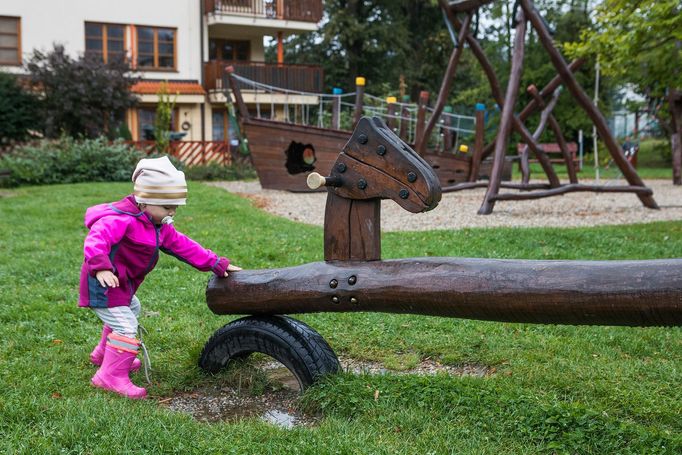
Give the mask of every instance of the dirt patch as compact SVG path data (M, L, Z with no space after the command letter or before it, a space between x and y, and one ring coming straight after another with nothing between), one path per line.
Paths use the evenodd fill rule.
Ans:
M13 191L10 191L0 190L0 198L6 198L15 197L17 196L17 192Z
M464 376L485 377L494 374L497 370L493 367L477 364L444 365L437 361L428 358L423 360L414 368L398 371L387 369L380 362L364 361L340 357L340 362L344 371L356 374L389 374L405 375L409 374L420 375L425 375L446 374L454 376Z
M227 376L223 384L206 386L171 397L160 399L159 404L173 411L186 413L203 422L233 422L246 418L256 418L287 429L299 426L315 426L321 417L317 415L306 414L299 409L298 402L300 387L296 378L279 362L266 358L232 369L233 373ZM431 359L423 359L417 367L408 370L396 371L387 369L380 362L364 361L342 357L340 361L343 371L355 374L410 374L425 375L446 374L456 376L468 376L483 377L495 374L495 368L478 364L444 365Z
M253 206L256 208L264 210L268 210L270 204L269 199L265 197L260 195L248 193L234 193L240 196L250 200Z

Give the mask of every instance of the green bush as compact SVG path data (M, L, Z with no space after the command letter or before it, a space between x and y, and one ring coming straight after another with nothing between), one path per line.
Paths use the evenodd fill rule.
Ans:
M12 187L22 185L34 185L83 182L128 181L138 161L143 158L156 158L164 155L155 153L148 155L122 142L111 142L105 138L77 140L67 137L54 141L45 140L36 144L23 146L5 155L0 157L0 170L9 170L10 175L0 179L0 187ZM249 163L237 162L227 167L214 162L206 165L187 167L175 157L169 156L170 160L178 169L183 170L188 180L237 180L255 178L256 172Z
M186 167L184 170L187 180L201 181L214 180L229 180L227 181L250 179L256 178L256 174L255 169L248 163L236 162L229 166L224 166L217 163L212 163L204 165Z
M40 100L33 94L23 89L19 83L16 76L11 74L0 72L0 144L5 144L24 140L30 136L30 130L41 130L41 121L39 113Z
M8 186L71 183L91 181L124 181L129 180L136 163L146 155L121 142L110 143L106 138L79 140L64 137L56 141L43 141L35 145L24 146L0 158L0 169L10 170L10 177L5 179L3 185Z
M670 166L672 162L672 156L670 143L668 139L654 138L641 140L638 155L638 161L640 165L666 166Z

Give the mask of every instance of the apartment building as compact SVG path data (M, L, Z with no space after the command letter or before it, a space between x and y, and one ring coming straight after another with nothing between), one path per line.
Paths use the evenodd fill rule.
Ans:
M30 0L0 2L0 71L24 73L22 65L35 49L49 51L55 42L62 45L73 58L87 53L105 60L124 55L141 79L133 88L140 101L137 108L126 113L126 122L134 140L144 140L153 122L161 84L165 82L176 103L172 124L173 130L186 133L183 141L227 141L229 136L226 106L222 80L226 66L233 65L238 73L263 83L283 85L291 89L319 92L322 88L322 69L317 66L287 65L283 60L283 40L286 36L315 30L322 16L322 0L97 0ZM267 35L278 40L278 62L273 64L265 64L264 39Z

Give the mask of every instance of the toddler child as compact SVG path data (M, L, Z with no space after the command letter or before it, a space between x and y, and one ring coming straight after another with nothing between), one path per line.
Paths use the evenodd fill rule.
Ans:
M91 380L94 386L132 398L145 398L146 390L133 384L129 377L129 371L139 369L140 361L136 358L140 343L136 338L141 304L135 294L145 277L156 265L161 250L202 271L211 271L218 276L228 276L228 271L237 271L241 269L176 230L172 225L177 206L186 204L187 190L184 173L176 169L167 157L153 159L142 159L137 165L132 177L134 193L117 202L90 207L85 213L85 224L89 231L84 243L84 261L81 272L79 306L91 308L103 322L101 340L90 355L91 362L100 367Z

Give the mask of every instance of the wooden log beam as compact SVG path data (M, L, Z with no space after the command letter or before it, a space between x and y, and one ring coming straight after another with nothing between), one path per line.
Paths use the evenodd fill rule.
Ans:
M644 196L653 194L652 190L648 187L630 186L607 186L580 184L567 184L556 188L552 188L545 191L540 191L529 193L498 194L493 198L496 200L523 200L536 199L564 194L572 192L590 192L613 193L618 193L629 192Z
M625 157L620 146L616 142L608 127L605 119L579 84L558 50L554 47L551 36L538 12L530 0L520 0L521 6L537 33L538 37L567 88L573 95L577 102L586 112L591 119L610 153L614 161L630 185L645 187L643 182L631 164ZM636 192L637 196L645 207L657 210L658 206L651 193Z
M562 79L560 75L557 75L540 91L539 95L543 99L550 95L561 85ZM536 99L533 99L526 105L519 115L519 119L523 122L538 109L542 108ZM580 68L584 62L584 59L576 59L570 63L568 67L571 73L575 73Z
M484 188L488 186L488 182L464 182L458 184L442 187L440 192L445 193L455 192L475 188ZM549 184L545 183L539 183L519 184L515 183L501 182L499 188L516 189L523 191L529 191L539 189L547 189L551 188Z
M407 104L403 104L401 110L401 116L399 125L400 129L400 133L399 138L405 142L409 142L409 124L408 119L410 119L410 113ZM409 96L402 98L402 103L409 103Z
M504 102L499 82L491 63L486 56L479 42L470 34L470 33L466 35L466 40L471 50L481 66L489 82L493 97L498 105L503 106ZM550 161L539 144L533 140L532 136L523 123L515 116L513 116L513 127L521 136L524 142L528 144L538 158L542 167L548 178L549 183L555 188L561 184L552 166ZM439 4L445 9L448 19L458 31L461 29L462 25L452 11L448 8L446 0L439 0Z
M468 182L477 182L481 163L483 158L485 133L485 110L483 105L478 105L477 103L475 117L475 139L474 152L471 161L470 171L468 177Z
M541 97L539 100L542 106L540 121L538 126L533 134L534 140L539 140L547 125L551 118L553 118L552 112L556 106L560 91L555 91L549 104L545 104ZM522 184L528 184L530 179L530 169L528 155L529 146L526 144L522 151L521 156ZM535 87L531 85L527 91L532 94L539 96Z
M492 213L495 201L493 197L498 194L501 180L504 161L514 118L514 108L518 95L523 66L523 62L525 46L526 20L520 9L517 16L518 23L516 30L510 75L501 114L501 118L497 136L493 161L493 165L488 188L478 214L488 214Z
M429 91L421 91L419 95L418 102L416 121L415 130L415 144L426 143L422 141L427 141L424 137L425 126L426 110L429 98ZM416 145L414 150L419 154L423 154Z
M234 272L227 278L213 277L209 282L206 293L208 306L216 314L285 314L320 312L378 312L405 313L508 322L590 325L659 326L682 326L682 259L635 261L547 261L446 258L413 258L385 261L363 262L320 262L285 268Z
M468 14L465 18L458 36L458 43L452 52L441 85L434 110L422 134L415 145L415 149L421 156L425 153L428 140L442 112L450 92L458 64L464 48L464 41L465 37L468 33L472 15Z
M543 99L553 93L561 84L561 76L557 75L540 91L540 95ZM535 99L533 99L527 104L518 116L518 117L521 122L525 122L531 114L535 112L540 107ZM572 61L569 65L570 72L575 73L583 64L585 60L581 58ZM483 160L490 155L494 149L494 141L485 147L482 157Z
M563 156L569 177L570 183L578 183L577 176L572 156L568 150L568 147L563 135L559 123L551 113L548 117L549 125L553 132ZM534 85L530 85L527 91L533 98L536 103L542 108L544 107L544 101L537 89ZM557 99L559 95L558 89L555 93Z
M230 65L226 67L224 73L226 78L228 79L231 90L234 95L241 119L244 121L249 119L250 117L247 106L244 101L240 90L237 85L236 80L231 76L234 72L234 67Z

